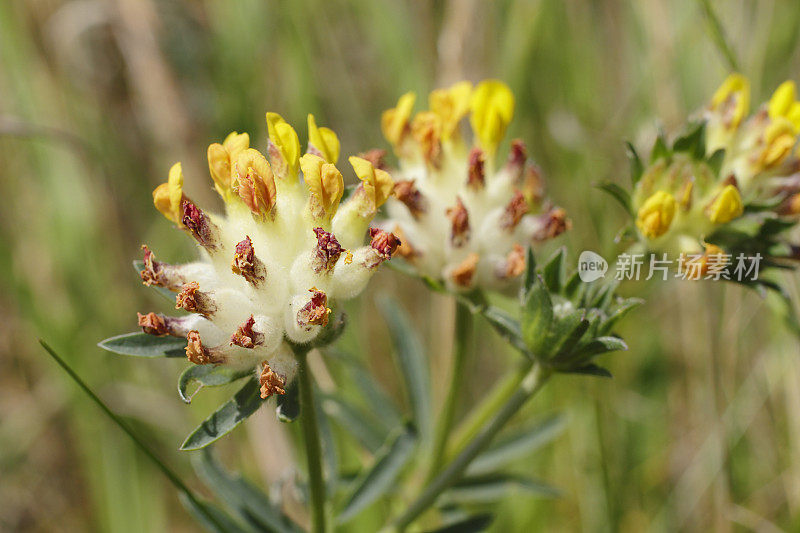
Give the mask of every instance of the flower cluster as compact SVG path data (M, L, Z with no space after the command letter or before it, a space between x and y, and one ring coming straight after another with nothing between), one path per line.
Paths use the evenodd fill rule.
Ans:
M208 146L208 162L213 184L225 203L225 216L204 212L183 193L183 177L180 162L171 167L168 180L153 192L155 206L163 215L196 240L202 253L199 261L178 266L157 261L154 254L144 245L144 267L140 274L145 285L155 285L176 292L176 308L191 313L177 318L153 313L139 314L139 324L147 334L186 337L186 355L193 364L222 364L241 368L256 367L260 372L262 397L283 393L297 366L291 346L313 342L329 325L332 301L352 298L362 291L378 265L390 258L400 242L393 234L371 228L369 245L362 245L371 220L394 189L390 176L367 160L353 156L349 160L361 183L340 206L344 191L343 176L335 165L339 156L339 141L333 130L317 127L312 115L308 117L309 138L307 151L302 157L299 139L295 130L276 113L267 113L269 159L249 146L249 135L232 132L223 142Z
M395 233L403 241L397 252L415 268L418 274L442 282L451 290L468 290L473 288L502 289L518 279L525 266L525 248L528 244L553 238L570 227L564 210L543 201L543 183L538 168L528 161L525 145L519 140L512 141L507 162L498 168L496 161L497 149L513 116L514 98L507 85L495 80L486 80L474 87L468 82L460 82L448 88L433 91L429 98L429 109L412 116L416 95L409 93L402 96L395 107L384 112L382 119L383 132L399 159L399 169L391 171L395 177L394 196L387 203L388 218L381 226ZM468 114L474 135L473 147L468 146L461 135L461 122Z
M794 82L788 81L779 86L770 99L749 116L750 90L748 79L738 74L730 74L684 135L675 140L670 148L660 135L645 166L632 151L635 187L631 204L638 234L650 250L668 252L676 255L703 252L707 255L729 252L761 253L772 258L796 256L795 249L782 241L782 233L795 225L800 211L800 159L795 148L800 127L800 107Z

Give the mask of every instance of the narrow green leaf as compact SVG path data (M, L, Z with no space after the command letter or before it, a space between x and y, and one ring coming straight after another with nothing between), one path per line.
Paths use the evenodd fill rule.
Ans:
M561 492L550 485L541 481L510 475L494 475L474 478L469 477L465 478L444 493L440 499L443 504L454 504L471 505L493 503L507 496L508 492L515 489L536 495L552 498L561 496Z
M355 488L348 499L337 519L338 523L344 523L391 490L400 471L412 455L416 441L416 435L413 427L406 425L398 435L392 436L376 455L374 465L362 475L355 483Z
M488 450L477 457L468 468L467 475L476 476L492 474L510 465L515 461L527 456L542 446L551 441L562 432L566 424L564 417L556 415L539 422L528 428L524 429L494 445Z
M479 533L487 530L494 520L494 515L487 513L481 513L453 521L444 526L428 532L429 533Z
M255 531L272 531L282 533L291 533L300 530L281 511L273 506L266 494L240 476L228 472L214 457L207 447L201 453L193 454L192 459L193 466L206 485L240 521Z
M290 423L297 419L300 414L299 390L297 380L293 380L286 389L286 394L277 396L276 401L276 415L279 421L286 423Z
M209 386L219 386L231 383L252 374L252 369L236 370L224 366L204 365L193 365L184 370L180 377L178 384L178 391L181 398L185 403L191 403L192 398L204 387ZM193 383L197 383L198 386L193 393L188 394L188 387Z
M667 146L667 143L663 132L659 132L651 152L650 161L650 165L656 162L662 158L669 158L671 152Z
M201 526L211 533L252 533L256 530L246 528L232 517L217 507L209 503L190 499L183 493L179 493L179 500L184 507ZM213 523L209 518L209 516L213 517Z
M593 339L579 350L582 354L591 356L614 351L626 351L628 348L627 344L620 338L612 336L607 336L603 337L598 337Z
M643 304L644 300L637 298L628 298L619 303L602 325L600 330L602 335L606 335L610 334L617 323L633 309Z
M629 192L617 184L612 182L604 182L596 185L596 187L612 196L624 208L627 213L632 214L631 201Z
M124 355L143 357L185 357L186 340L178 337L166 336L160 337L139 332L114 336L98 343L99 347L111 352Z
M523 339L522 340L520 325L518 321L514 319L504 311L494 306L488 306L481 310L481 314L498 333L507 341L524 354L530 356L528 347Z
M560 344L553 350L557 360L569 357L575 347L579 342L589 328L591 322L584 317L577 323L569 334L564 336L564 337Z
M713 153L708 159L707 162L709 166L712 170L715 176L719 176L721 171L722 165L724 161L726 153L724 148L720 148Z
M383 297L378 300L379 307L387 323L392 341L397 362L403 376L409 402L411 406L415 424L424 440L432 434L432 415L431 382L427 361L421 341L410 320L397 301L389 297Z
M553 319L553 306L547 289L541 276L537 276L537 280L533 285L527 295L522 310L522 318L521 322L522 336L527 346L534 356L540 357L547 338L547 334Z
M264 400L260 397L260 386L258 380L252 376L243 387L228 401L222 405L206 419L189 435L181 446L180 450L195 450L200 449L214 442L234 429L243 421L254 413L260 406Z
M613 375L606 369L595 364L588 364L586 365L580 366L572 368L568 368L563 370L559 369L559 372L569 374L577 374L597 376L598 377L613 378Z
M532 247L528 246L526 253L526 262L523 283L522 297L524 297L530 290L536 279L536 262Z
M632 143L626 141L626 153L629 161L631 178L632 184L635 186L641 178L644 168L642 161Z
M386 423L386 427L396 427L403 421L396 404L381 385L371 374L358 359L349 354L335 351L326 352L345 364L348 380L355 384L357 389L378 418Z
M560 247L552 256L544 266L542 274L545 284L551 293L557 294L561 292L565 281L565 265L566 251L565 247Z
M673 144L673 151L678 152L685 152L697 159L703 159L705 156L705 131L706 123L704 121L688 125L686 132L677 138Z

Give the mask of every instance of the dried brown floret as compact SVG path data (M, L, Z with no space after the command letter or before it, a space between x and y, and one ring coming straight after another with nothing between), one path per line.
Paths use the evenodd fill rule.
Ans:
M408 261L412 261L420 253L413 247L403 231L399 226L395 226L393 232L401 242L397 248L395 253Z
M506 169L510 172L518 177L523 170L527 157L527 151L525 143L519 139L511 140L511 145L508 160L506 164Z
M404 203L414 217L417 218L427 210L427 203L425 198L415 185L415 180L402 180L395 182L394 189L395 198Z
M330 271L335 265L341 254L345 251L333 234L324 230L320 226L313 229L317 239L317 246L315 247L314 256L312 260L312 267L315 273L319 273L323 271Z
M451 223L451 242L455 247L459 247L466 243L469 238L470 231L469 216L465 206L459 197L457 197L455 206L446 210L446 214Z
M400 244L402 243L394 234L384 231L378 228L370 228L369 232L371 239L370 245L378 254L383 259L390 259Z
M162 263L155 261L155 257L146 244L141 246L144 251L144 268L140 273L140 275L144 285L149 286L154 285L164 287L168 284L163 272Z
M274 394L285 394L285 378L274 372L266 361L264 361L262 371L259 380L261 387L260 394L262 399L266 399Z
M508 204L506 205L505 210L500 220L500 224L502 228L509 231L513 231L519 223L524 215L528 212L529 206L521 191L516 190Z
M324 292L319 290L315 287L309 290L312 294L310 301L302 308L297 312L297 323L301 326L319 325L324 327L328 322L328 317L332 310L327 307L327 296Z
M220 363L212 355L209 349L204 346L200 338L199 331L193 330L187 334L187 345L185 349L188 360L193 363L198 365L213 364Z
M451 277L454 283L462 287L469 287L472 283L477 267L479 260L479 255L473 252L466 257L451 273Z
M476 190L482 189L485 184L485 159L484 152L479 148L475 147L470 152L468 160L468 168L467 185Z
M158 336L163 336L169 334L169 331L163 315L159 315L152 312L145 314L137 313L138 319L138 324L146 334Z
M240 325L230 339L230 344L250 349L261 343L261 335L252 329L255 323L253 315L251 315L244 323Z
M192 313L197 313L207 317L211 315L216 309L212 299L205 293L199 290L199 284L193 281L183 285L181 290L176 297L176 309L183 309Z
M571 228L571 221L568 217L566 212L563 208L557 207L551 209L543 215L544 221L543 227L533 236L533 241L544 241L554 238L563 233Z
M263 264L255 255L253 246L250 237L248 235L236 245L234 258L231 265L232 271L236 274L243 276L250 284L255 285L264 280L266 276L266 270Z
M195 204L188 200L184 199L182 203L182 209L183 215L182 220L183 224L200 244L206 248L212 250L216 248L218 239L217 235L218 231L216 227L202 211Z
M508 254L502 267L498 273L498 277L502 279L508 279L519 276L525 269L526 261L524 248L515 242L512 249Z

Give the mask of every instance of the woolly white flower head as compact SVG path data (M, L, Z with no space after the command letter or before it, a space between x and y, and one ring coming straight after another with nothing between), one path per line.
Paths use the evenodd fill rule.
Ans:
M261 370L262 396L285 392L284 385L294 376L296 364L291 347L313 342L327 329L334 327L329 318L333 301L352 298L362 291L379 264L390 258L399 243L395 236L380 230L370 229L371 243L362 245L370 221L392 191L393 184L389 175L362 158L349 158L361 183L344 203L340 204L344 190L343 177L335 165L339 155L339 140L331 130L317 127L310 114L308 152L301 157L298 137L294 129L277 114L268 113L269 141L268 146L269 162L260 152L249 147L249 135L231 133L222 144L212 144L208 151L209 168L217 190L225 202L225 216L202 212L183 192L183 176L179 162L171 168L168 181L153 192L155 206L170 220L195 238L201 250L201 261L177 266L158 262L146 245L141 278L146 285L157 285L176 292L176 307L192 314L177 318L149 313L138 318L145 333L187 337L187 358L195 364L222 364L240 367L257 367Z
M396 233L403 242L398 251L420 274L443 282L452 290L469 290L477 287L495 289L514 286L525 265L524 246L558 236L570 226L564 210L543 202L543 185L538 168L528 162L524 144L518 140L512 141L508 162L498 168L496 161L497 148L513 115L514 99L510 89L497 80L485 80L473 88L469 82L460 82L448 88L435 90L430 95L428 111L421 111L411 118L415 97L412 93L401 96L396 107L383 112L382 124L384 135L392 144L399 161L399 170L391 170L396 180L394 197L387 202L388 217L380 226ZM469 113L475 140L471 149L461 137L460 122Z

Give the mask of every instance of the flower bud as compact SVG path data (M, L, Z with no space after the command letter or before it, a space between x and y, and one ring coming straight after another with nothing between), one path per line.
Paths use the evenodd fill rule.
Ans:
M715 224L721 224L726 223L742 215L743 211L743 205L740 194L736 186L730 184L725 186L708 207L706 212L710 221Z
M674 197L670 194L664 191L658 191L645 201L638 211L637 216L636 224L641 233L648 239L654 239L663 235L668 231L673 219L676 208L676 202Z

